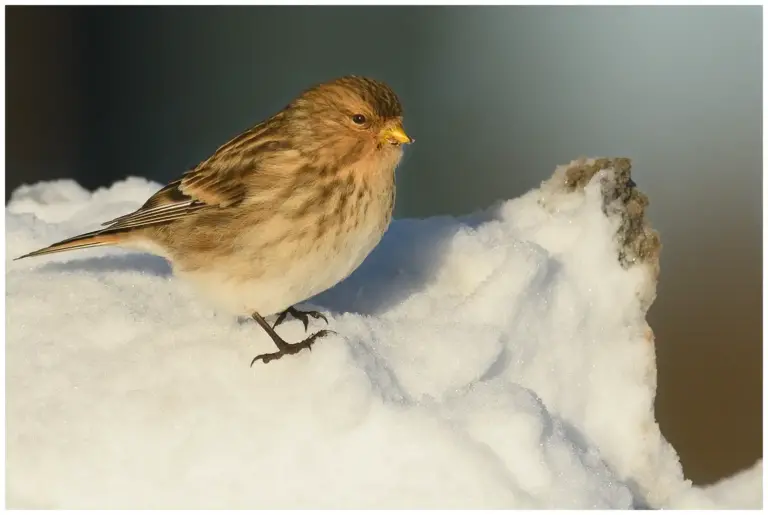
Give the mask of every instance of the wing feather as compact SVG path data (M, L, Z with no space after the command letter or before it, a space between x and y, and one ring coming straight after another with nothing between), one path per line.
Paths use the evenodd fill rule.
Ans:
M252 145L248 147L244 143L252 143L260 137L271 133L273 128L268 121L237 136L222 146L209 158L160 190L147 200L142 207L135 211L104 223L105 230L134 228L174 221L204 210L221 209L237 205L245 198L248 189L244 180L246 175L258 172L259 153L278 149L275 145Z

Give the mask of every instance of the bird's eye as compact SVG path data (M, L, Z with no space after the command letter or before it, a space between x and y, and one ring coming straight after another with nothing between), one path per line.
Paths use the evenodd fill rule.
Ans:
M360 114L356 114L352 116L352 118L353 122L359 125L360 125L366 122L366 118L364 115Z

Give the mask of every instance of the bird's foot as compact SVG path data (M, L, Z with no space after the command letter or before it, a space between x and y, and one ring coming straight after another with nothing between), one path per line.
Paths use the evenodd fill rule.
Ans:
M321 319L328 323L328 320L323 313L316 311L300 311L291 306L280 314L272 326L272 330L275 328L285 320L288 314L292 315L296 319L301 321L305 327L305 331L308 329L309 317L316 319Z
M277 338L273 337L273 340L279 349L277 352L258 355L252 360L251 365L260 360L264 362L265 364L273 360L279 359L284 356L296 354L305 348L310 350L316 339L326 336L335 332L328 330L322 330L313 334L304 340L296 343L290 344L278 337Z

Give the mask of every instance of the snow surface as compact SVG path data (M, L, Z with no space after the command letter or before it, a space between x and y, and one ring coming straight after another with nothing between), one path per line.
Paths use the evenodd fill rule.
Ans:
M71 181L52 181L19 188L6 208L6 361L7 501L10 508L503 508L761 507L762 465L710 488L695 488L684 478L676 453L660 433L653 414L656 375L654 347L639 294L656 285L642 263L625 269L617 261L617 216L603 215L599 179L573 194L544 187L467 217L395 221L374 254L348 280L304 305L325 309L336 335L323 340L311 351L249 368L255 354L274 351L271 341L254 322L217 313L171 273L163 258L116 249L93 249L13 262L13 257L97 226L142 204L160 185L134 177L91 193ZM302 323L291 319L278 329L291 342L303 337ZM311 321L310 332L325 324Z

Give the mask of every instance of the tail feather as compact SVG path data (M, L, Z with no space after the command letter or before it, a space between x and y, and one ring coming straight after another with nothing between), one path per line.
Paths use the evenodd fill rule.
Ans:
M43 255L72 250L89 248L101 246L118 244L121 239L118 231L98 230L92 232L86 233L58 242L46 247L15 258L14 261L29 257L39 256Z

